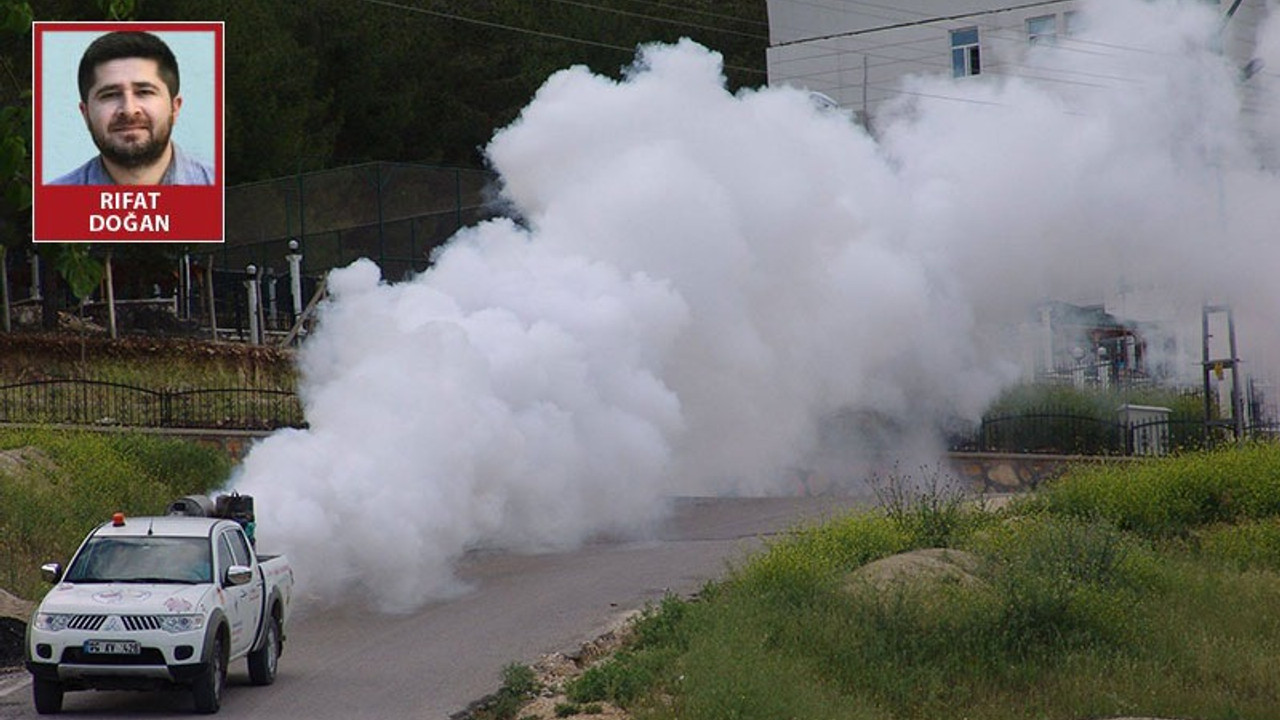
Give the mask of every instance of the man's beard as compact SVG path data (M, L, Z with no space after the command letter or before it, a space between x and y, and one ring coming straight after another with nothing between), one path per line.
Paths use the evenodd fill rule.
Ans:
M110 137L111 125L106 134L100 134L95 130L90 131L94 142L105 159L124 168L135 169L151 165L162 157L171 137L172 118L166 122L154 123L150 126L150 139L137 143L118 143Z

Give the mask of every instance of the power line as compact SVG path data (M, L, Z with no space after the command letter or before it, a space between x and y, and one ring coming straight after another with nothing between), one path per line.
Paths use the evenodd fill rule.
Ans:
M631 48L553 33L526 28L419 7L406 5L388 0L360 0L366 3L404 11L427 15L492 28L505 30L552 39L631 53L635 53L635 47Z
M775 66L801 62L808 62L846 56L863 56L885 60L865 65L866 70L903 64L909 64L941 69L950 70L952 65L941 59L940 53L931 53L915 57L903 57L875 52L875 50L909 46L924 43L936 43L938 38L922 38L912 40L846 48L820 53L792 56L775 60L770 64ZM1021 69L1132 83L1145 82L1140 78L1119 76L1061 67L1056 68L1038 65L1022 64ZM785 79L798 79L822 76L845 71L861 71L863 67L850 67L789 76ZM1112 54L1084 50L1075 51L1104 56ZM1051 50L1074 50L1069 48L1062 48L1055 45ZM1054 82L1055 78L1044 78ZM1063 82L1074 82L1069 80L1059 80Z
M634 55L637 47L625 47L597 41L522 27L420 7L407 5L389 0L360 0L364 3L409 12L447 19L491 28L504 30L566 42L619 51ZM724 64L722 69L757 75L768 75L764 70Z
M970 104L997 107L1011 107L1006 103L993 101L977 100L978 99L933 94L907 90L900 88L890 88L880 87L874 83L870 85L883 91L903 95L956 102Z
M684 13L719 18L756 26L768 27L768 21L748 19L722 13L719 13L676 5L668 3L658 2L654 0L628 0L631 2L667 9L679 10Z
M769 39L767 35L759 35L718 27L686 22L632 12L574 0L550 0L554 2L584 8L657 22L727 34L767 41Z
M781 47L795 47L813 45L823 48L823 52L806 55L795 55L776 62L782 63L802 61L849 54L867 54L872 50L937 42L939 38L933 37L921 38L863 46L830 48L821 43L844 39L840 37L831 37L818 40L797 41L783 45L774 45L770 49ZM1170 56L1171 53L1157 51L1146 48L1085 39L1069 35L1057 35L1054 46L1059 51L1093 55L1103 57L1114 57L1115 53L1092 50L1076 46L1091 46L1161 56ZM1023 34L1011 34L1003 27L993 24L984 24L979 26L982 37L1001 41L1021 43L1027 41ZM943 26L938 30L945 31L952 29ZM929 24L925 23L915 27L923 27Z

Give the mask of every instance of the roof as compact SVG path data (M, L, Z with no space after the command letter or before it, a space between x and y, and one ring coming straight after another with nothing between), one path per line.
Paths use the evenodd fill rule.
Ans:
M96 529L95 534L101 536L145 536L149 534L162 536L208 537L216 524L229 521L221 518L182 516L152 516L126 517L124 526L115 527L110 520Z

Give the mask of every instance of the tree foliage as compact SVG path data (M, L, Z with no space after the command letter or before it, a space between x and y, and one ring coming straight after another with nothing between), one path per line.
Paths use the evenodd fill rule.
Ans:
M681 4L612 0L429 0L314 0L304 3L268 3L261 0L138 0L137 18L161 20L222 20L226 22L226 148L229 183L237 183L293 174L299 171L377 160L406 161L473 167L483 164L480 150L496 130L510 123L552 72L573 65L586 65L596 72L616 76L633 60L638 45L690 37L724 54L732 87L763 85L767 31L764 0L690 0Z

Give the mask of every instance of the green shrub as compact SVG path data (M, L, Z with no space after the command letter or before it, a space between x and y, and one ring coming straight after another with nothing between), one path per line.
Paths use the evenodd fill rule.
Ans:
M873 478L871 483L877 499L893 524L905 537L908 546L915 548L949 548L972 529L974 514L971 510L969 494L961 481L938 467L930 468L921 468L920 478L894 473L884 478Z
M623 650L618 652L611 658L590 668L567 684L565 690L568 698L577 703L584 703L608 701L624 708L630 707L656 687L665 676L665 671L679 654L675 649Z
M692 603L669 593L657 606L647 605L632 624L632 637L628 646L638 650L672 648L681 649L686 648L690 630L688 620Z
M996 639L1000 648L1016 658L1082 645L1119 646L1127 642L1137 619L1129 609L1139 591L1155 583L1148 557L1137 544L1107 522L1043 516L1032 522L1015 522L977 544L991 561L990 572L993 588Z
M503 683L498 692L486 701L482 707L472 713L471 717L480 720L512 720L526 703L541 689L535 672L531 667L517 663L510 663L503 668L502 673Z
M1131 530L1152 538L1185 538L1193 528L1214 523L1280 516L1280 445L1257 444L1169 458L1081 469L1047 486L1043 492L1044 506L1051 512L1083 518L1101 517L1123 530Z

